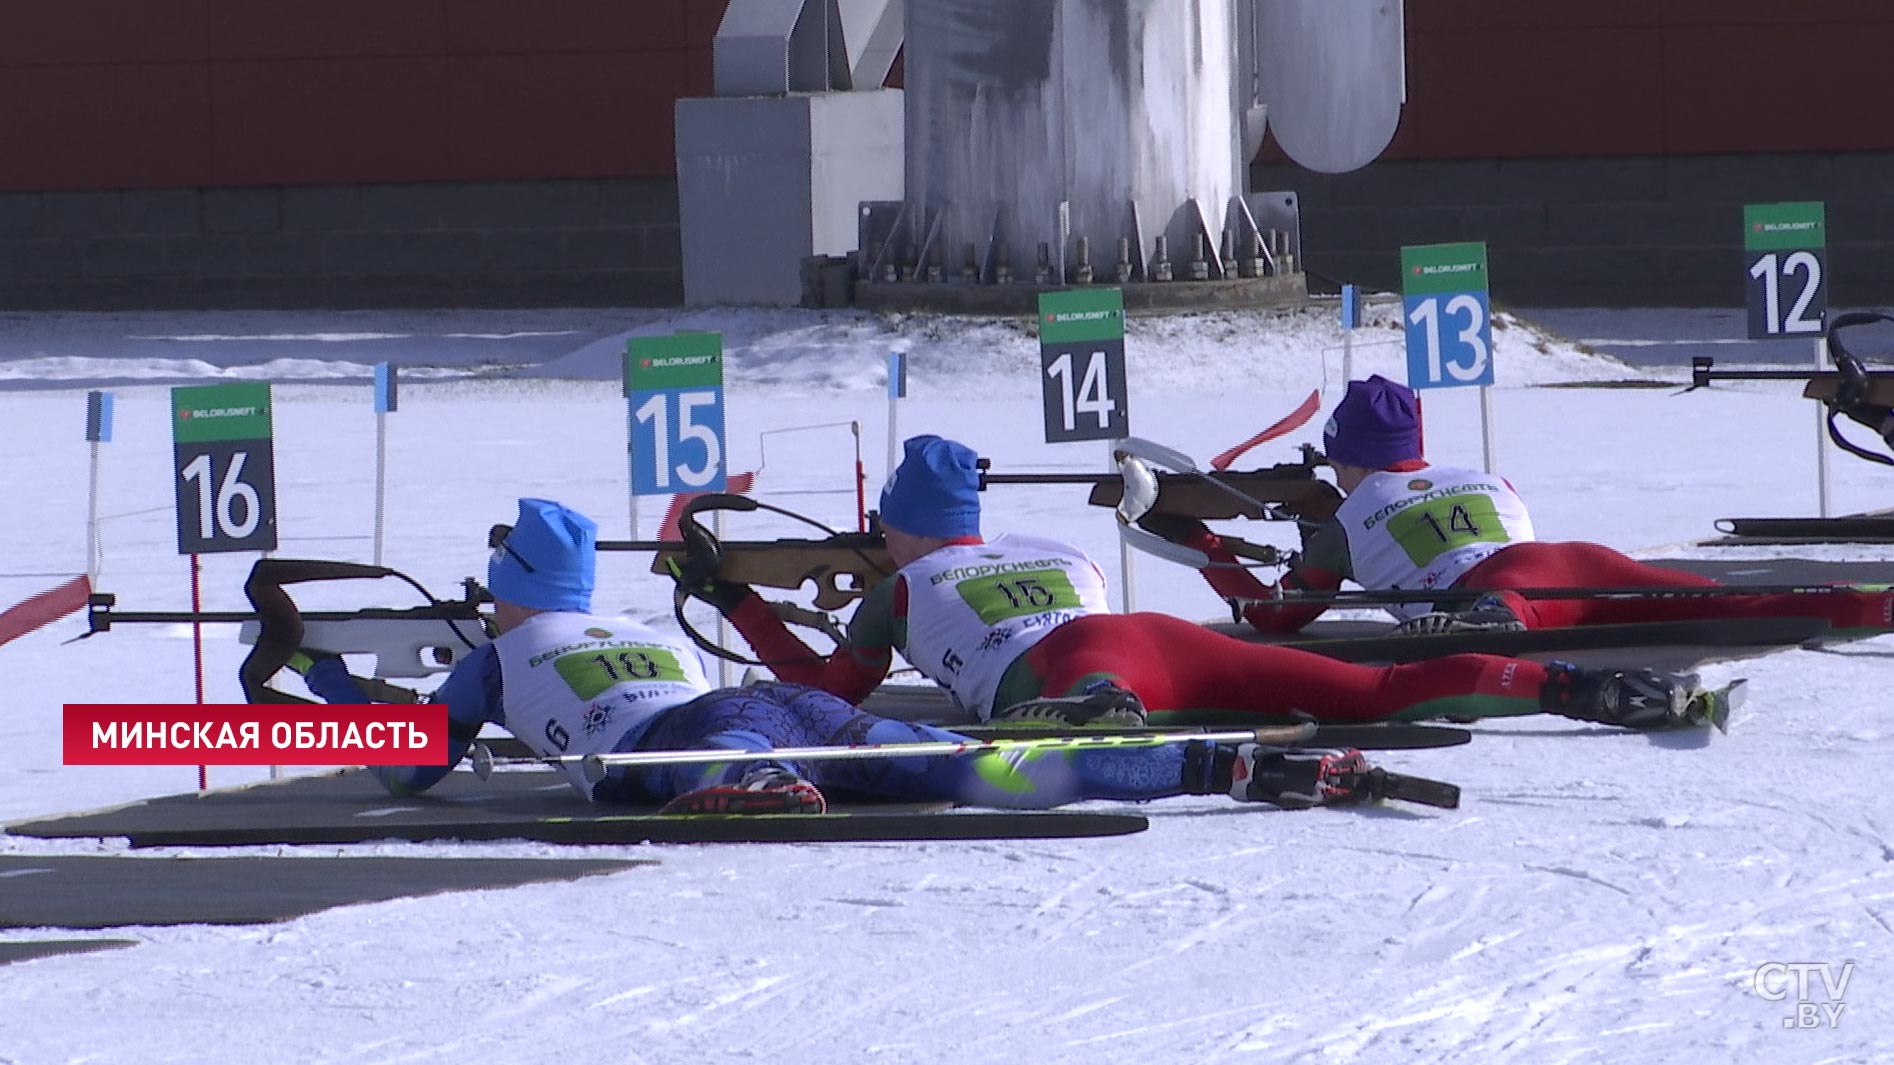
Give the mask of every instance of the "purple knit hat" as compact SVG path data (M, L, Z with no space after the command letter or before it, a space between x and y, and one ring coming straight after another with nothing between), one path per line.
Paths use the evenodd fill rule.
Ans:
M1326 454L1332 463L1381 470L1404 461L1422 458L1422 451L1415 393L1405 386L1377 375L1368 379L1349 382L1346 393L1324 429Z

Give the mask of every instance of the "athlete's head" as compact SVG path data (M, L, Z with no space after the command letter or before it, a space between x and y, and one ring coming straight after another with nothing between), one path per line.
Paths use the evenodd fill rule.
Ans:
M884 526L919 537L949 539L980 535L979 473L976 453L961 443L933 435L921 435L906 440L904 457L887 482L880 496L880 515Z
M487 586L497 600L536 610L586 612L590 610L596 563L596 524L583 514L555 502L543 499L521 498L518 519L511 527L497 526L488 568Z
M1324 433L1326 455L1333 464L1376 470L1423 457L1415 393L1405 386L1377 375L1348 383L1346 394L1328 421Z

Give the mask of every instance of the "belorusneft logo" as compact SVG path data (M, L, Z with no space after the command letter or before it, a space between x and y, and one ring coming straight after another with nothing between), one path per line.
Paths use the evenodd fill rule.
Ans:
M669 356L642 359L640 364L643 369L659 369L707 365L717 361L718 355L690 355L688 356Z
M1819 228L1820 223L1812 220L1769 222L1760 222L1755 225L1755 231L1767 233L1808 231Z
M180 420L200 420L223 418L251 417L262 413L261 408L256 406L244 406L240 407L208 408L201 409L185 408L177 412Z
M1463 263L1437 264L1423 265L1419 267L1417 272L1422 276L1445 275L1474 272L1478 271L1480 265L1476 262L1465 262Z
M1074 312L1051 313L1046 316L1048 322L1057 323L1066 323L1103 320L1120 318L1122 312L1117 309L1105 310L1081 311Z

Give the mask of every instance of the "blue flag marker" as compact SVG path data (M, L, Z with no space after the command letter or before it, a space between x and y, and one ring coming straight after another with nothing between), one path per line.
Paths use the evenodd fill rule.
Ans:
M398 408L397 383L396 368L390 363L383 362L374 367L375 411L378 414L394 413Z
M94 390L87 393L86 441L101 443L111 441L114 400L113 393Z
M1341 294L1341 324L1344 329L1355 329L1360 327L1360 306L1358 286L1351 284L1343 284Z
M888 398L892 400L906 398L907 394L907 364L905 352L891 352L888 357Z

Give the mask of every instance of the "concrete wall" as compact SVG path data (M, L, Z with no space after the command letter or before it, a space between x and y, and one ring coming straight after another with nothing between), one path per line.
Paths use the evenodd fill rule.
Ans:
M1474 240L1488 242L1494 298L1520 306L1742 306L1744 302L1741 217L1745 203L1811 200L1826 202L1831 306L1843 309L1894 302L1894 152L1775 155L1383 161L1347 175L1320 175L1286 164L1259 164L1253 172L1260 188L1296 189L1300 196L1305 267L1323 278L1398 290L1398 250L1402 245Z
M0 193L0 308L301 307L472 305L675 305L682 301L676 182L657 178L252 188Z

